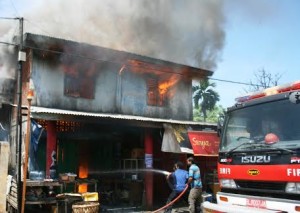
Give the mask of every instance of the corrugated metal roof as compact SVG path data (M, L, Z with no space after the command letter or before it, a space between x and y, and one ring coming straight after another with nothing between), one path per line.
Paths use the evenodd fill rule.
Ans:
M78 57L87 57L91 59L110 62L120 64L121 66L126 62L131 59L143 61L152 64L163 65L171 67L173 72L188 76L190 74L195 77L201 77L212 76L214 72L211 70L203 69L199 67L195 67L190 65L157 58L150 57L145 55L141 55L134 53L108 48L103 47L86 43L83 43L65 39L29 33L24 34L24 47L42 51L51 51L57 53L62 53L72 55ZM72 46L75 50L76 54L71 52L67 53L62 50L49 49L49 42L56 43L56 48L67 44ZM94 52L98 54L96 58L92 55L86 55L83 46L87 48L92 52ZM183 68L187 68L188 73L185 72L187 71ZM102 57L98 58L100 54ZM101 54L98 53L99 50Z
M66 110L60 109L48 108L32 106L31 109L31 114L34 119L34 115L47 114L67 115L78 116L94 117L105 118L117 119L130 120L141 121L150 122L167 123L174 124L195 125L201 125L218 126L215 123L203 122L185 121L179 120L166 119L154 118L139 116L125 115L119 114L99 113L88 112L76 111Z

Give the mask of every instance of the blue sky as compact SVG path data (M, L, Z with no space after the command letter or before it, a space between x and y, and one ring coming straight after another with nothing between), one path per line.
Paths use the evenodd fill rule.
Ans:
M231 4L239 3L231 14L232 8L228 8L225 12L227 18L226 27L226 40L222 55L222 61L218 63L218 66L212 78L221 79L225 79L234 81L247 83L251 80L255 80L254 73L259 70L264 69L273 75L277 73L283 75L278 82L282 84L300 80L300 1L296 0L280 0L258 1L253 0L257 3L253 8L245 8L249 5L242 5L245 1L230 1ZM224 107L233 106L235 97L243 95L248 86L214 81L217 85L217 90L221 98L220 104ZM265 9L257 10L260 4L264 4ZM233 5L226 5L229 7Z
M212 78L246 83L255 80L254 73L262 69L273 75L278 74L283 75L278 82L282 84L291 82L299 79L300 67L300 0L218 0L224 4L224 15L226 20L224 24L225 36L225 44L220 53L221 60L217 63L217 67L214 71ZM1 0L0 5L0 16L14 17L23 15L25 11L33 10L40 1L34 0L22 1L24 0ZM238 96L243 95L249 86L218 81L214 81L217 85L216 89L219 93L221 99L219 103L225 108L234 104L234 99ZM35 25L40 20L35 20ZM42 29L46 29L44 25ZM15 27L17 30L17 23Z

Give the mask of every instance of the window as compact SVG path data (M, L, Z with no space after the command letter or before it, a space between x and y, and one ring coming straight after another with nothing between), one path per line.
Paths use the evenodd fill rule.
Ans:
M166 101L167 97L165 93L161 93L159 89L159 87L158 80L155 78L148 78L147 81L147 104L151 106L164 106L166 105Z
M64 85L64 94L67 96L90 99L94 99L95 81L93 75L92 77L88 76L83 76L71 74L67 74L66 72L65 76Z

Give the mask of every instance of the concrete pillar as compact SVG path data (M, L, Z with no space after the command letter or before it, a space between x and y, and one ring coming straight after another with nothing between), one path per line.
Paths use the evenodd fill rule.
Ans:
M57 162L53 162L52 156L54 151L56 157L57 139L56 122L54 121L47 121L47 140L46 157L46 177L50 178L50 168L53 163L55 163Z
M152 169L153 167L153 138L152 131L151 131L148 129L146 129L145 132L144 147L145 145L145 165L147 169ZM146 208L148 209L152 209L153 207L153 171L149 171L145 173L145 190L146 204Z
M10 157L9 150L9 144L10 143L1 141L0 144L0 212L6 212L6 189L7 183L8 167L9 155Z

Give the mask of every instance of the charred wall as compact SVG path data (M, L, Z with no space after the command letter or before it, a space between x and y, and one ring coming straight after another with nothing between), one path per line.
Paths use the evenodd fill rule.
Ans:
M148 74L141 73L137 73L129 69L124 70L120 73L121 66L110 63L95 63L96 72L93 74L94 86L93 94L88 98L66 94L65 90L66 78L66 73L61 63L54 66L46 61L33 57L31 76L34 84L36 96L33 105L50 108L66 109L69 110L94 112L99 113L113 113L160 118L180 119L185 120L191 120L191 109L192 105L191 98L191 81L185 80L179 80L173 85L166 89L164 96L164 102L159 105L149 105L148 100L148 89L147 84ZM85 91L85 86L77 85Z
M119 51L68 41L29 34L26 37L26 44L28 48L32 48L33 53L30 58L30 76L34 85L36 95L31 104L42 107L100 113L111 113L169 119L186 120L192 120L192 84L190 74L197 74L203 76L206 71L164 61L141 56Z

